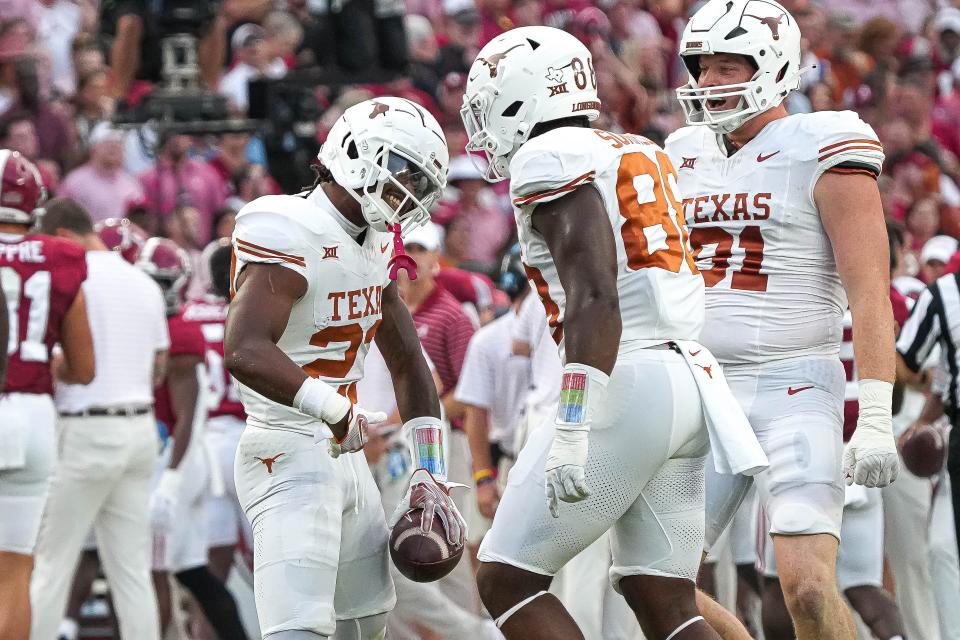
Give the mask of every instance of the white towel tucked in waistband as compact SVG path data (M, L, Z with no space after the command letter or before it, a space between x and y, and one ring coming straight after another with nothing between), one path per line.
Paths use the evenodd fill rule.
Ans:
M768 467L768 461L756 437L743 412L726 382L720 365L710 351L695 341L672 341L680 350L692 373L699 389L713 454L714 465L718 473L731 474L755 475Z

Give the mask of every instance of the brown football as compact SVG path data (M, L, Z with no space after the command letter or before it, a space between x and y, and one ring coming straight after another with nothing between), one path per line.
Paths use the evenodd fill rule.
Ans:
M402 575L415 582L431 582L439 579L451 572L460 560L463 553L463 546L452 545L448 542L442 521L438 515L434 517L430 531L425 534L421 531L422 507L408 511L394 527L389 542L391 559Z
M905 435L901 445L901 453L906 468L915 475L921 477L929 477L938 474L943 466L946 455L946 450L943 436L939 429L930 425L920 425Z

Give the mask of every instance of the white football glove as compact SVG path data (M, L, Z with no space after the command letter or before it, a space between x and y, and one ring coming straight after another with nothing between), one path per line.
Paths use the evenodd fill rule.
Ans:
M892 431L891 405L893 384L876 380L860 380L859 385L859 416L856 430L844 449L843 460L844 474L848 485L855 483L867 487L884 487L892 483L899 475L899 460L895 441Z
M425 469L420 468L412 474L408 489L390 518L388 525L392 529L410 509L423 508L422 530L425 534L431 530L434 516L440 517L447 535L447 539L450 544L462 546L466 538L466 523L449 494L449 490L454 487L463 487L464 485L456 483L440 483Z
M589 434L594 415L605 399L609 377L600 370L578 363L569 363L564 368L561 390L561 398L556 421L554 437L545 466L547 504L552 516L559 517L559 501L574 503L586 499L591 493L585 479L585 469L589 447Z
M591 493L585 481L585 467L588 455L589 430L580 429L572 430L557 426L546 464L546 486L548 507L553 517L559 518L558 500L572 503L586 499Z
M360 451L368 440L368 432L372 426L386 422L388 414L378 411L368 411L355 404L350 409L347 432L341 441L335 437L327 439L330 456L336 458L343 453Z
M151 494L149 507L151 526L155 534L164 534L169 532L172 528L181 485L182 477L179 470L168 468L163 471L158 485Z

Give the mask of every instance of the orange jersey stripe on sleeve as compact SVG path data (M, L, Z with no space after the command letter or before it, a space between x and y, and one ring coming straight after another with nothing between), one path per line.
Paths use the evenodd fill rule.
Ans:
M305 261L304 257L288 254L264 247L255 244L241 239L237 238L236 242L242 247L249 249L251 249L274 256L288 258L298 261L303 262Z
M878 151L882 152L882 146L878 145L874 146L870 145L853 145L851 144L822 155L818 158L818 162L822 162L838 154L856 150L865 150Z
M249 249L246 246L238 245L238 251L252 255L256 257L272 259L277 259L303 267L305 267L305 261L301 259L296 259L285 254L273 255L263 253Z
M838 142L819 149L819 153L823 153L837 147L849 144L867 144L875 146L882 149L882 145L877 140L869 139L852 139L849 140Z
M595 171L590 171L557 188L534 193L526 196L516 198L512 201L515 206L522 206L546 197L573 190L582 185L593 181L595 177Z

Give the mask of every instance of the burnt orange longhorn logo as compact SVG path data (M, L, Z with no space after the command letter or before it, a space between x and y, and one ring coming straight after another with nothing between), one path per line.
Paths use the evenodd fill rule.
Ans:
M369 114L369 119L374 119L380 115L385 115L389 109L389 105L377 102L373 102L373 109L370 115Z
M511 51L522 46L521 44L517 44L500 53L494 54L487 58L478 58L478 60L488 67L491 79L497 76L497 71L499 63Z
M761 18L761 17L748 14L744 14L745 17L751 17L760 21L760 23L770 28L775 41L779 39L779 27L783 20L784 16L783 14L775 18L771 17L767 17Z
M254 457L259 461L265 465L267 470L268 474L272 474L272 470L273 464L282 456L286 453L282 452L270 458L266 458Z

